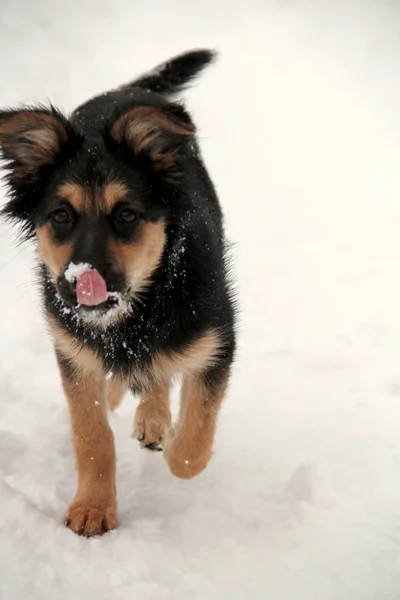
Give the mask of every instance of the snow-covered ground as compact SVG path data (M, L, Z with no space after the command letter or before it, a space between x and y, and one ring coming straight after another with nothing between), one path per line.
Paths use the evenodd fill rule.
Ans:
M400 262L400 8L389 1L282 0L134 2L130 0L71 0L67 2L4 0L0 8L0 106L48 98L66 111L89 96L123 82L176 53L196 46L217 47L220 60L186 96L199 126L204 154L224 206L229 234L233 241L242 309L240 349L228 397L222 411L213 461L201 477L188 483L172 478L160 454L144 453L130 436L135 401L130 397L111 419L117 442L120 529L100 539L81 539L64 528L60 520L74 492L75 477L68 417L51 348L38 307L30 249L17 248L7 228L0 227L0 600L130 600L241 600L247 598L280 600L398 600L400 596Z

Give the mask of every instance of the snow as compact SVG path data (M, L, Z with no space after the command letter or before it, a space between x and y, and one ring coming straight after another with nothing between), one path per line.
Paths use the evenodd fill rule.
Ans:
M292 600L397 600L400 596L400 278L399 123L400 78L398 67L400 46L399 15L394 3L368 1L252 0L245 2L161 3L105 2L31 3L21 0L3 5L0 23L1 77L0 106L47 99L67 111L91 95L115 87L185 49L204 46L219 49L221 58L185 96L198 125L202 150L223 203L239 281L241 313L239 355L220 420L213 459L205 473L190 482L171 477L160 453L145 453L131 436L134 402L129 396L111 419L117 445L120 528L100 539L81 539L63 527L63 514L75 491L75 475L67 408L60 386L54 355L39 308L31 248L17 248L7 226L0 227L0 270L8 292L0 296L0 502L0 599L117 600L140 597L149 600L241 600L246 597Z
M72 283L76 281L82 274L91 269L91 266L87 263L80 263L76 264L71 261L65 271L64 276L66 280ZM84 294L87 292L83 292Z

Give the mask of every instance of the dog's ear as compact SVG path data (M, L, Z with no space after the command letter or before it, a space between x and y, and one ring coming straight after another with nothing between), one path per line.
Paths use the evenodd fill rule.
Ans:
M110 133L113 140L119 144L125 143L136 155L146 155L151 161L155 169L164 172L173 177L179 175L177 160L180 149L195 135L195 126L186 112L178 105L171 105L165 108L146 106L135 107L128 110L116 119L110 128Z
M0 111L0 143L1 157L8 162L7 167L11 172L10 178L14 184L25 184L35 181L39 172L42 167L54 164L62 146L67 140L67 120L54 109L47 110L25 108L20 110L8 110Z

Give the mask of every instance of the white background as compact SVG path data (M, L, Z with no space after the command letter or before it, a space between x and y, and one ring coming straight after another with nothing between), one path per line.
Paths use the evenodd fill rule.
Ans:
M111 419L117 442L120 530L99 539L81 539L62 527L62 515L76 488L68 415L47 333L39 310L31 249L17 247L7 226L0 227L0 600L130 600L246 600L397 600L400 596L400 111L400 7L398 2L273 0L183 2L174 0L153 2L91 0L66 2L2 0L0 8L0 107L48 99L67 112L84 99L122 83L175 54L196 46L217 48L221 58L185 97L198 125L204 156L220 195L234 252L241 308L240 347L230 390L221 414L214 457L207 471L191 483L172 478L160 454L143 453L130 437L134 407L131 397Z

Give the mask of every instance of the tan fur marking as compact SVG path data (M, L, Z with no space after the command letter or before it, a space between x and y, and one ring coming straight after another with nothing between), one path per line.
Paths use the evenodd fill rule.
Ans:
M189 375L185 377L182 385L180 411L177 425L167 436L165 441L164 456L172 473L179 478L188 479L195 477L205 469L211 457L216 427L217 417L228 380L228 373L224 380L211 391L207 389L202 379L197 376Z
M73 247L71 241L63 244L54 244L53 237L51 231L51 225L48 223L37 229L36 233L39 253L44 263L49 269L54 278L56 278L61 275L71 256Z
M63 355L69 358L78 369L76 376L68 379L60 363L63 387L69 406L78 479L78 487L75 497L66 514L66 524L71 530L84 535L100 535L109 529L115 529L117 521L116 488L115 481L116 465L113 435L107 420L106 393L106 382L98 361L91 352L84 348L79 351L71 335L63 333L54 320L49 319L56 347Z
M141 229L138 237L130 244L126 244L115 241L111 242L111 249L118 262L122 267L131 285L133 293L141 292L148 284L152 274L155 270L160 262L166 241L165 225L163 221L159 221L155 223L143 222L139 225Z
M78 486L75 498L66 513L67 523L70 528L79 533L94 535L100 535L109 529L115 529L117 520L116 491L115 481L116 463L113 435L107 421L105 391L105 383L98 374L91 372L82 374L76 381L70 381L62 374L64 391L69 405L78 478Z
M102 370L101 362L93 352L85 346L77 341L76 338L63 329L52 316L48 315L47 317L54 343L56 349L60 351L63 355L71 361L80 373L96 373L104 379L104 373Z
M59 121L51 115L43 113L31 111L27 111L25 112L21 112L11 117L6 121L0 125L0 133L12 134L21 131L27 131L41 126L44 127L49 127L55 130L63 141L65 141L67 137L66 131Z
M161 134L163 130L172 133L190 136L195 132L194 126L189 124L178 124L167 117L157 108L146 106L134 108L119 118L112 128L111 133L115 140L120 144L125 137L127 142L131 145L136 154L150 147Z
M85 191L80 185L71 182L67 182L58 188L57 193L61 198L64 198L70 203L77 213L82 213L86 209L87 211L88 205L87 196Z
M137 374L137 378L142 384L145 389L148 389L149 382L154 381L162 382L170 379L179 374L187 375L190 374L199 374L203 372L214 365L217 360L222 343L221 337L218 331L211 330L190 345L180 353L159 354L155 356L149 373L144 372Z
M65 129L57 119L50 115L29 111L16 114L0 125L0 144L12 155L29 169L33 170L43 164L52 164L59 147L61 142L65 141L67 137Z
M124 199L127 195L128 191L125 185L121 183L108 183L104 188L104 201L105 207L108 212L112 210L116 203Z
M109 213L116 203L124 199L128 195L128 190L124 184L117 182L111 182L102 187L84 188L80 185L72 182L67 182L58 189L58 195L68 200L78 214L85 212L93 217L95 217L103 211Z
M52 161L59 147L59 140L56 134L52 129L42 127L28 131L23 134L24 140L32 142L33 145L41 151L43 160Z
M135 412L133 436L138 438L142 447L151 447L151 449L159 449L165 435L169 430L171 426L171 414L169 406L169 396L170 382L166 381L156 385L148 392L142 393L139 404Z
M181 354L174 354L169 357L165 356L156 357L154 368L160 372L169 371L188 374L189 373L200 373L213 365L218 355L221 345L221 337L217 331L211 330L184 350Z

